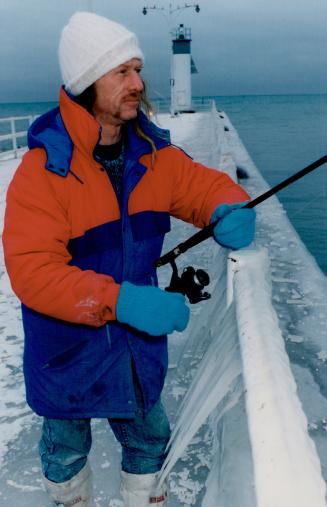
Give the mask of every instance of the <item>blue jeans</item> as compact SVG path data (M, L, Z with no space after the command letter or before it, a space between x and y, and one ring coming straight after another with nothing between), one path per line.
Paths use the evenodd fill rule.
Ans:
M154 473L160 470L166 456L165 450L170 436L170 426L163 406L159 400L148 414L144 418L142 399L139 389L135 389L138 405L135 420L117 419L108 419L111 428L122 447L122 470L129 473L140 474ZM44 476L51 481L58 483L68 481L85 466L92 442L90 419L66 420L44 418L42 436L39 445L39 449Z

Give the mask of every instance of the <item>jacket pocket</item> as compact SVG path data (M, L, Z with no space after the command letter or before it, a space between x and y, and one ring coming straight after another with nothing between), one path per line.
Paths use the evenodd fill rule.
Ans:
M56 319L37 312L22 304L22 313L25 338L25 351L28 355L33 357L38 364L43 366L52 363L60 363L67 360L74 355L84 347L86 342L97 337L102 328L94 328L90 326L80 325L67 322Z
M85 340L84 342L80 342L76 345L73 346L69 349L62 352L49 359L42 367L45 368L57 369L65 366L70 363L74 361L84 347L85 345Z

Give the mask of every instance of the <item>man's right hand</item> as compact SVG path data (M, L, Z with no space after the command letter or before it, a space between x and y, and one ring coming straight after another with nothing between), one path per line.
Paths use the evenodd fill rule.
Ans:
M174 331L183 331L188 324L190 311L185 301L185 297L181 294L177 293L167 292L157 287L151 286L138 286L128 282L123 282L119 292L116 309L116 316L118 321L129 325L139 330L154 336L158 336L168 334Z

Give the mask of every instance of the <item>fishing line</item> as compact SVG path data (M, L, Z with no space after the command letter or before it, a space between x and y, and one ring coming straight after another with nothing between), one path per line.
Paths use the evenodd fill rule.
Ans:
M317 195L316 195L307 203L300 208L302 209L300 209L291 215L288 214L289 217L292 222L293 218L298 216L302 214L312 203L317 201L317 199L323 195L326 191L327 190L323 189L319 191Z

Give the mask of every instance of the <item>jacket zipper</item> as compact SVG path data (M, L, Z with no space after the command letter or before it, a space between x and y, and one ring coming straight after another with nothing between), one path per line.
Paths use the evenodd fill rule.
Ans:
M108 322L105 327L106 327L106 331L107 339L109 346L110 350L112 346L110 331Z
M130 162L126 160L126 164L124 169L125 177L125 181L123 185L121 203L120 201L121 218L121 222L122 244L122 279L123 281L126 269L126 250L125 245L126 237L125 239L126 222L128 214L128 204L129 190L126 185L128 172L129 170Z

